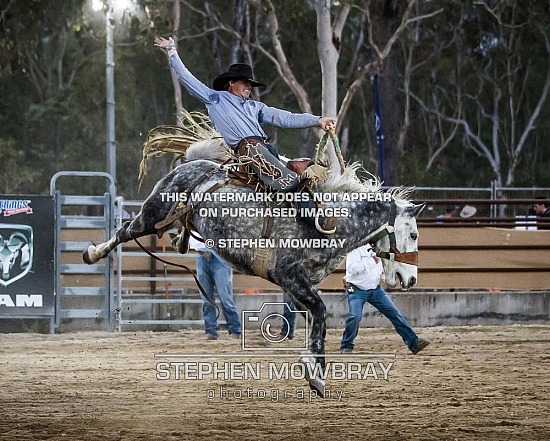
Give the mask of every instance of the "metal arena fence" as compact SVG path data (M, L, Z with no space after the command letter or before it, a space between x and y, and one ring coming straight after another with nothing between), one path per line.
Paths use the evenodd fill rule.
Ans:
M142 201L125 201L119 197L113 202L111 190L92 198L88 195L65 195L54 189L51 194L56 198L57 277L55 326L66 330L82 328L84 322L110 329L128 325L176 324L177 319L182 325L195 324L198 310L202 303L191 275L179 268L170 267L149 257L132 242L120 246L115 254L94 266L82 265L81 253L90 241L100 242L108 238L123 222L136 216L142 206ZM550 288L550 224L543 219L532 217L530 210L535 197L550 195L550 188L499 188L494 185L489 188L441 188L417 187L411 198L416 202L426 202L427 206L418 220L420 240L419 290L492 289L516 289L529 290ZM195 269L195 253L180 255L172 250L167 238L147 237L141 241L149 250L167 259ZM235 272L233 281L235 293L280 292L280 288L260 278ZM448 205L462 206L469 205L476 207L476 214L469 218L438 219ZM320 290L340 292L344 268L344 263L320 284ZM80 179L76 172L66 179ZM96 207L100 198L104 207Z

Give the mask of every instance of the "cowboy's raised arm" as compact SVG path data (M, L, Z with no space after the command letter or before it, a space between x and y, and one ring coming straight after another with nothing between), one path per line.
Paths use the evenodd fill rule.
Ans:
M166 39L162 37L156 37L154 45L167 51L170 64L177 76L179 81L185 88L189 94L197 98L202 102L206 104L211 103L211 95L217 92L208 87L194 76L183 63L176 50L173 38Z

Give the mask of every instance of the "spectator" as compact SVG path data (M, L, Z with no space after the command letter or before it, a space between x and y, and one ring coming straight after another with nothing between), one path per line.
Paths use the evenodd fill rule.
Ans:
M352 352L354 348L354 340L358 334L359 326L363 313L364 304L368 302L388 318L411 352L415 355L428 346L430 341L419 338L379 283L383 272L382 262L375 254L370 245L366 245L352 251L347 255L345 280L349 311L340 347L341 352Z
M534 203L532 207L534 214L539 217L546 218L550 218L550 208L547 208L545 202L538 203ZM550 229L550 223L542 223L538 225L538 229ZM534 199L545 200L548 199L543 196L539 196Z
M238 312L233 300L232 281L232 269L219 255L212 250L205 247L204 243L190 237L190 247L197 251L196 264L197 277L202 287L213 300L215 290L218 295L226 321L229 334L231 338L240 338L241 334L241 326ZM209 340L217 340L218 336L217 309L203 297L203 307L202 307L205 331L206 335Z
M460 212L459 215L462 218L468 218L472 217L476 214L477 210L476 208L470 205L465 205Z
M454 205L448 205L445 210L445 213L441 215L438 215L437 218L451 218L455 217L456 213L458 207L457 207Z

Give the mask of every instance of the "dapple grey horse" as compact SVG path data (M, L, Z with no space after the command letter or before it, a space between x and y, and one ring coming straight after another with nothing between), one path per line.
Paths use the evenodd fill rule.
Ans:
M400 191L381 192L378 185L370 185L358 180L353 167L316 189L313 194L324 200L324 209L339 216L336 231L326 237L297 217L274 217L269 237L272 243L285 239L309 240L313 247L276 247L265 250L251 247L225 246L233 240L254 240L262 237L264 219L257 217L202 216L198 213L223 208L264 210L267 206L263 201L219 202L234 199L226 196L231 193L254 193L252 189L229 182L215 190L217 201L188 202L192 209L189 214L190 221L199 234L212 245L213 249L234 268L242 273L259 275L279 286L291 296L299 308L310 312L312 319L309 346L310 355L302 360L310 365L319 364L324 372L325 362L326 309L316 285L337 268L347 253L367 243L373 243L384 259L386 282L391 288L400 284L404 290L414 286L417 276L416 258L418 233L415 218L424 206L410 204L400 196ZM157 183L137 217L120 228L109 241L91 246L83 254L84 262L93 263L107 256L117 245L146 235L161 234L154 225L166 218L174 203L167 201L166 194L184 194L201 176L209 176L192 190L194 194L204 193L217 182L226 179L227 167L211 161L198 159L184 162ZM310 385L322 395L324 391L324 380L320 378L309 378ZM281 203L279 207L290 207L289 203Z

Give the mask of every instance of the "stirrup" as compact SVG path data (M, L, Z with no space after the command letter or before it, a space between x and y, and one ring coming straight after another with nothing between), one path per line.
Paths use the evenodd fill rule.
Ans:
M189 251L189 245L190 233L186 228L182 228L181 232L178 234L169 233L170 238L172 247L181 254L187 254Z

